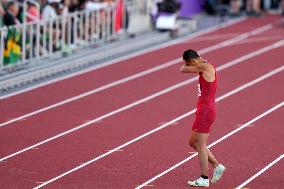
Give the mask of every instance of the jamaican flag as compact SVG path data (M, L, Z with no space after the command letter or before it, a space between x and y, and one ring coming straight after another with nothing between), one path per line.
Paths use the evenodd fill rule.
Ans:
M21 36L19 31L15 28L8 28L8 30L5 44L4 55L4 65L13 64L20 60L21 54Z

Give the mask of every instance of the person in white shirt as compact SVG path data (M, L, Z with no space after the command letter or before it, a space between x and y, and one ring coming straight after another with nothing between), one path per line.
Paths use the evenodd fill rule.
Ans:
M57 17L56 6L58 6L61 1L59 0L48 0L48 4L43 8L42 16L43 20L47 20L54 19Z

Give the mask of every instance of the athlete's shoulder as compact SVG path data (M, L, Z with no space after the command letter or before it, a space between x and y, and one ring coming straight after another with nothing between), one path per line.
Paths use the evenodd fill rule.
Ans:
M205 62L207 63L203 63L201 64L203 71L210 71L210 72L214 71L215 73L215 66L209 62Z

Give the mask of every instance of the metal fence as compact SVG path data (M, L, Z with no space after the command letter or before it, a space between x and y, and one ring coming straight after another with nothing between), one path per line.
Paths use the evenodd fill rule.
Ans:
M14 26L6 27L0 29L0 71L9 71L24 67L28 65L41 63L43 59L52 57L56 54L65 55L77 49L91 46L95 44L104 43L116 38L118 34L122 34L129 29L130 29L136 26L130 23L135 23L135 21L139 16L150 18L149 4L149 0L118 0L114 3L110 3L103 7L96 10L87 10L71 13L65 16L59 16L55 19L49 20L41 20L33 22L24 22L23 24ZM144 27L144 31L150 29L146 25L148 23L138 23ZM145 22L142 20L138 20L138 22Z

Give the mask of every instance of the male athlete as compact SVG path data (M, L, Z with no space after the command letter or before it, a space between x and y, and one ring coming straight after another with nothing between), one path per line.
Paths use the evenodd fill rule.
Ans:
M199 74L198 95L198 100L197 104L196 117L192 127L192 132L189 141L190 146L197 150L201 172L201 177L194 181L188 181L189 186L209 187L208 170L208 160L214 168L214 173L211 182L214 183L218 181L221 177L225 170L225 168L223 165L219 164L207 147L206 145L210 130L210 128L214 121L216 116L215 101L215 95L217 87L217 76L216 72L215 67L200 56L196 51L190 49L185 51L183 55L183 59L185 63L180 70L183 73L195 73Z

